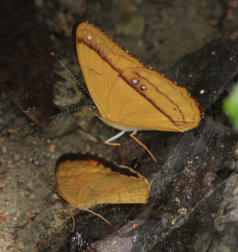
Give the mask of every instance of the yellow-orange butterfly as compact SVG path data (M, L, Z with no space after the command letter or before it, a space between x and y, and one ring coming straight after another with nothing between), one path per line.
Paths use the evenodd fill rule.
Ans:
M103 217L88 209L99 204L136 204L134 203L146 204L148 200L150 189L148 181L141 175L131 168L123 166L118 166L95 155L77 153L77 154L70 153L63 155L57 160L55 173L56 177L56 183L61 196L74 208L77 208L91 212L106 220Z
M111 141L122 135L126 131L148 130L171 131L183 132L198 127L200 123L202 115L202 110L194 97L190 96L188 89L186 87L177 85L170 79L163 76L160 71L152 69L144 65L136 58L122 48L100 30L87 22L81 22L76 29L75 42L78 61L82 70L89 92L97 108L98 116L106 123L123 131L107 141Z

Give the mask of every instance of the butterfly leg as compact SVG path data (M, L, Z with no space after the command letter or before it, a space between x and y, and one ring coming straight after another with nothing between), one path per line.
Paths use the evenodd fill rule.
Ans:
M72 232L74 232L76 226L76 222L74 217L73 212L75 208L69 207L69 210L71 214L71 217L73 221L73 227Z
M114 146L118 146L121 144L119 143L111 143L111 141L113 141L117 139L123 135L126 131L122 131L120 132L116 135L105 141L104 143L110 145Z
M111 223L102 216L99 214L98 214L95 212L86 208L82 209L85 210L99 217L110 225L113 225Z
M142 143L139 139L135 137L135 135L137 132L138 131L134 131L134 132L130 134L130 138L131 137L139 144L147 151L155 162L157 162L157 160L150 150L149 150L147 146Z

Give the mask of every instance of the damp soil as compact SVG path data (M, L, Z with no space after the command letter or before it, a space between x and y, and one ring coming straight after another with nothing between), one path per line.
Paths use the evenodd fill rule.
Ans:
M0 209L0 251L57 251L63 246L70 231L68 221L71 215L68 210L63 208L61 201L56 200L54 172L56 160L64 153L73 152L88 152L100 155L112 161L122 162L128 165L142 168L147 163L153 162L148 154L135 143L123 154L123 143L120 148L120 159L118 159L118 148L106 145L102 142L119 132L106 125L89 109L78 110L73 113L65 114L53 119L49 127L42 127L34 123L13 103L9 99L5 93L1 91L0 111L1 115L0 122L0 196L1 200ZM71 33L73 25L78 20L89 21L102 30L147 65L165 72L184 56L196 51L211 41L229 36L237 36L238 10L238 0L222 1L214 0L210 1L184 0L175 1L137 0L108 1L104 0L98 1L75 0L65 1L54 1L35 1L38 11L37 16L52 44L52 49L60 59L80 82L84 83L75 55ZM51 72L54 80L54 113L61 111L66 111L74 107L83 106L91 101L81 90L76 91L69 75L56 60ZM219 105L207 109L213 119L223 123L227 120L222 113ZM155 251L196 251L197 242L193 249L183 247L178 243L174 245L173 250L166 250L171 245L167 241L168 247L158 247ZM113 251L143 251L133 249L131 244L126 247ZM166 214L157 221L164 224L169 218ZM81 228L87 224L87 219L89 214L85 214L84 222L78 224ZM23 9L33 1L21 1ZM201 236L196 238L202 244L206 237ZM31 163L31 158L35 159L38 169ZM145 139L150 136L150 132L145 132ZM125 136L122 141L129 141L129 136ZM171 201L171 210L176 203ZM58 243L51 241L58 237ZM164 194L161 201L167 200ZM218 152L214 157L219 158ZM153 236L153 232L146 234ZM97 225L94 229L101 228Z

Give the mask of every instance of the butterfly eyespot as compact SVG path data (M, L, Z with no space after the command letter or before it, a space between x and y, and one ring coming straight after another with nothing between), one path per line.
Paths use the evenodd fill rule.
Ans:
M100 43L97 39L96 42L97 43L99 44Z
M92 36L90 35L88 35L87 38L88 40L92 40Z
M138 84L139 81L136 79L132 79L132 84Z
M142 89L140 90L146 90L148 88L144 85L143 84L140 88Z

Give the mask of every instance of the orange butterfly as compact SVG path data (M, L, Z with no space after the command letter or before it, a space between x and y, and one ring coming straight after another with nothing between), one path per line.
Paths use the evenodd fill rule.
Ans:
M75 40L77 56L81 68L90 94L97 108L97 114L104 122L117 129L122 130L119 134L107 141L108 142L115 140L127 131L135 131L131 135L135 134L137 130L148 130L171 131L183 132L198 127L200 123L202 115L202 109L197 103L196 99L190 95L187 88L176 84L170 79L163 76L160 71L148 67L144 65L136 58L122 48L100 30L87 22L82 22L77 26Z
M62 197L70 204L72 208L77 208L88 211L102 218L107 222L109 222L98 214L88 209L99 204L133 204L137 203L142 204L146 204L149 198L150 186L147 180L141 175L139 173L128 167L122 166L118 166L99 157L91 154L70 153L68 154L64 154L57 160L55 172L57 187Z

